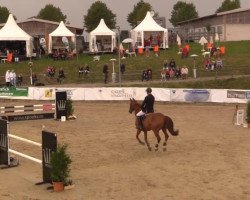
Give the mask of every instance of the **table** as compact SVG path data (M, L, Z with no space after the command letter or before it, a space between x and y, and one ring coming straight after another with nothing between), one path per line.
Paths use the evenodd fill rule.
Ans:
M1 63L6 63L7 59L8 58L2 58L1 61Z
M136 58L136 53L134 52L128 52L127 54L131 57L134 55Z

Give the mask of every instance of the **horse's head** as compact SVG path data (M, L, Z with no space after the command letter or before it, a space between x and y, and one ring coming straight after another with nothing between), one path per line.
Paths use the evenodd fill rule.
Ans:
M140 106L141 108L140 104L138 104L136 100L133 98L131 99L130 97L130 102L129 113L132 113L134 110L136 114L138 112L140 111Z
M134 100L135 102L134 97L132 100L130 97L130 103L129 112L131 115L134 110Z

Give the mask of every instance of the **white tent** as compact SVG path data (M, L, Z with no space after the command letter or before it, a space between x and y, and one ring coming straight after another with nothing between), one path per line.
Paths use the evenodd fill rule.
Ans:
M27 57L31 57L33 53L33 38L19 27L15 21L13 16L14 15L10 14L6 23L0 31L0 41L25 41L26 43L26 47L25 45L26 51L26 55Z
M48 53L52 53L52 49L57 47L56 46L56 45L61 46L59 45L63 45L65 37L68 38L70 38L72 43L74 46L73 53L76 53L76 38L75 34L70 31L65 25L63 21L61 21L59 25L53 32L49 34L49 38ZM59 44L55 44L58 42L58 38L60 38L59 40Z
M136 46L140 47L140 46L144 47L145 46L144 41L145 39L149 38L151 34L160 34L162 42L162 46L159 47L164 48L168 48L168 30L160 26L153 18L149 12L148 11L145 17L141 23L131 31L131 35L133 40L139 45Z
M105 23L104 19L101 19L99 24L94 30L90 32L89 43L89 51L91 52L102 51L106 51L113 52L113 50L116 45L116 33L108 28L106 24Z

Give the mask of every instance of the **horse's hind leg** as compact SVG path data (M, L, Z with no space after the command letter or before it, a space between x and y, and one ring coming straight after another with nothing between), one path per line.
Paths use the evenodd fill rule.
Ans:
M155 146L155 151L158 151L158 147L161 139L159 135L159 131L157 132L158 131L154 131L155 136L157 139L157 144Z
M162 129L163 132L165 136L165 142L163 144L163 151L166 151L167 143L167 141L169 137L168 133L167 135L167 130L166 129Z
M137 129L137 131L136 138L141 145L145 145L145 143L140 140L139 135L141 132L141 130Z
M144 136L145 142L147 146L149 151L151 151L151 148L147 138L147 131L144 131Z

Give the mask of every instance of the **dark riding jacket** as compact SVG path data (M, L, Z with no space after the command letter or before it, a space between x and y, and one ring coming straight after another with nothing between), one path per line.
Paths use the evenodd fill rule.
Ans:
M145 97L145 98L143 102L142 101L142 105L141 108L143 112L148 113L153 113L154 111L154 103L155 99L153 95L150 93Z

